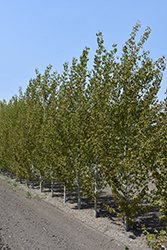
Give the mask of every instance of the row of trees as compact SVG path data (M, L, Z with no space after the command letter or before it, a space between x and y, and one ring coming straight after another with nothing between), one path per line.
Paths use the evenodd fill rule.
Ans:
M15 175L19 178L29 180L33 170L42 179L44 177L51 181L60 181L69 189L75 185L78 191L78 207L81 207L81 196L84 195L94 200L96 212L98 193L108 184L111 188L113 197L120 211L118 215L123 217L125 221L125 227L127 231L137 213L146 210L156 203L159 207L162 214L162 218L167 221L167 152L166 148L167 130L166 124L167 120L167 98L160 103L157 97L165 67L165 56L154 61L149 56L149 52L142 49L150 34L151 30L147 28L138 43L136 43L136 36L141 24L137 23L133 29L129 39L124 44L120 59L116 55L118 47L114 44L109 52L105 49L103 37L101 31L97 35L97 47L92 70L87 70L89 47L84 49L79 59L73 58L71 67L65 62L63 71L60 75L56 72L51 73L52 65L48 66L42 76L36 69L36 78L30 80L24 95L20 89L19 96L14 96L7 104L4 100L0 104L0 169ZM149 190L149 185L152 181L155 185L154 190ZM106 206L111 212L115 212L115 210Z

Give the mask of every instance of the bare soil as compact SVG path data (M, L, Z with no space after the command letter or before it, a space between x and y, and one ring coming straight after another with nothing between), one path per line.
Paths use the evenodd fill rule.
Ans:
M34 250L38 249L43 250L75 250L79 249L92 250L110 249L115 250L124 250L126 245L129 250L137 250L139 249L146 250L150 249L141 230L141 225L145 224L147 229L151 232L155 229L164 229L163 225L159 220L159 213L156 208L144 214L137 217L134 224L134 228L125 233L122 219L119 218L105 210L102 204L104 202L114 207L115 205L109 187L102 192L101 197L98 202L98 218L94 218L93 203L84 197L82 200L82 209L78 210L77 206L76 191L67 192L67 202L63 203L63 190L60 183L55 183L54 188L54 197L51 199L50 184L46 184L41 193L37 184L32 190L30 183L28 188L24 183L21 184L13 179L0 175L0 248L5 250L9 249L26 250L30 249Z

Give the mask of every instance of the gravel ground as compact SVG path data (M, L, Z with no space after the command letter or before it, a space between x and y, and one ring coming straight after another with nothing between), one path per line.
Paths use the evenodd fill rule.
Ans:
M44 250L48 249L77 250L77 249L94 250L106 249L121 250L125 249L126 244L130 250L136 250L140 249L145 250L150 249L147 244L145 239L141 232L140 224L146 224L148 228L154 229L154 224L156 224L156 229L163 227L158 220L158 212L154 211L151 211L143 216L137 218L133 230L125 232L122 219L116 217L108 213L101 204L106 200L111 206L113 202L111 195L109 195L110 190L106 189L103 193L98 205L98 218L94 218L93 204L86 199L82 199L82 209L78 210L75 196L76 196L75 192L67 192L67 201L64 205L63 198L63 192L59 184L54 185L54 197L51 199L50 192L50 188L46 186L41 194L39 188L35 187L35 189L29 188L24 184L17 183L16 187L12 184L16 181L1 175L0 176L0 249L21 249ZM32 195L28 198L25 197L28 191Z
M6 244L4 239L3 238L1 234L0 235L0 250L11 250L11 248L7 245L9 244Z

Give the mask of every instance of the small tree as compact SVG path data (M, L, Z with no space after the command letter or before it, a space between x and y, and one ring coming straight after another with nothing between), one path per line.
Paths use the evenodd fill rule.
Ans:
M148 186L149 181L151 181L150 168L150 164L153 168L156 159L152 157L150 142L154 136L154 127L158 110L157 105L157 95L162 78L162 72L164 69L164 58L161 58L154 62L149 56L149 52L142 51L142 53L139 53L148 38L151 31L148 27L137 44L135 42L136 34L141 24L137 23L132 32L129 39L123 47L122 55L113 75L111 79L112 83L117 85L115 88L115 94L111 95L112 100L114 100L108 114L108 126L105 127L105 135L104 146L107 148L104 160L104 170L107 182L112 187L112 193L120 211L118 215L123 217L125 222L125 229L128 230L128 224L132 225L132 219L137 215L138 211L143 211L148 208L151 201L151 197ZM145 207L142 203L145 202Z
M156 203L159 207L160 211L162 215L160 217L161 220L164 220L166 228L167 228L167 97L166 97L163 102L162 102L160 107L161 107L159 114L157 117L156 126L156 131L155 136L153 141L154 147L157 153L156 154L156 161L153 168L151 170L154 180L154 182L156 186ZM167 95L167 91L166 94Z
M62 143L63 154L65 159L66 165L63 172L64 176L62 176L64 184L69 186L71 183L76 185L78 193L78 207L80 210L81 204L81 199L83 183L83 174L85 170L84 166L83 157L83 148L85 137L85 125L86 113L85 106L86 102L85 89L87 82L87 78L88 74L87 70L88 54L89 48L85 48L83 51L79 61L73 57L72 66L68 70L68 63L64 64L64 71L61 77L62 83L60 87L58 105L58 111L57 122L59 125L59 130Z

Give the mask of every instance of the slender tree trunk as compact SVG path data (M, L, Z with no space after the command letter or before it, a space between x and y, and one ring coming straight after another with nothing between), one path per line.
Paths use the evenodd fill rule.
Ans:
M64 184L64 203L66 203L66 186Z
M53 183L53 179L51 182L51 195L52 199L54 194L53 193L53 185L54 187Z
M95 166L95 188L94 192L95 196L94 203L94 217L97 218L97 200L96 196L97 192L97 187L98 177L97 164Z
M124 210L124 225L125 231L128 231L129 229L129 227L127 219L126 213ZM124 148L124 158L126 158L127 154L127 142L126 140L126 144ZM128 200L128 197L125 196L126 200ZM127 187L125 187L126 192L127 191Z
M127 221L126 212L124 212L124 225L125 231L128 231L129 230L129 226Z
M97 218L97 203L95 203L94 206L94 217Z
M81 207L81 195L82 197L81 192L81 186L80 181L78 176L77 176L78 190L78 208L80 211Z
M78 191L78 208L80 211L81 207L81 194L79 190Z
M34 189L34 169L32 172L32 189Z
M40 174L40 192L42 192L43 186L42 178Z
M28 188L28 180L26 180L26 185Z

